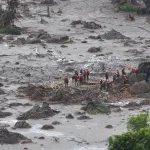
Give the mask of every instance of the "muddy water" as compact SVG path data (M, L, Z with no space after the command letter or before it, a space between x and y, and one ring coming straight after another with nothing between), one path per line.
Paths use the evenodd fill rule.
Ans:
M60 150L60 148L63 150L83 150L87 149L94 150L106 150L107 148L107 138L112 135L117 134L119 134L125 131L126 131L126 123L127 119L131 114L135 114L139 113L140 110L129 111L128 109L123 109L122 107L123 112L115 113L113 112L109 115L91 115L85 114L91 117L93 119L87 120L77 120L78 116L74 114L76 111L80 111L81 106L77 105L70 106L58 105L54 105L50 106L54 109L57 109L61 111L61 113L50 118L45 119L33 120L27 120L27 122L33 127L29 129L19 129L13 130L11 129L17 121L16 118L19 114L26 111L30 109L31 107L20 106L18 107L14 107L6 109L6 111L10 111L13 112L13 116L8 117L4 119L0 119L0 123L2 124L6 124L10 125L9 130L11 131L20 133L33 140L33 144L3 145L1 146L5 150L9 149L18 150L22 150L25 146L29 149L36 150L36 149L45 150L52 149L56 150ZM41 130L42 125L47 124L51 124L51 123L56 120L62 123L59 125L55 125L55 129L46 131L47 130ZM66 117L65 116L69 113L70 113L74 115L75 119L66 119ZM108 129L104 127L109 124L113 126L113 128L112 129ZM37 138L42 136L46 137L43 141ZM24 100L24 102L28 102L28 100ZM59 139L56 142L55 139ZM144 109L143 107L141 110ZM10 103L10 101L7 102Z

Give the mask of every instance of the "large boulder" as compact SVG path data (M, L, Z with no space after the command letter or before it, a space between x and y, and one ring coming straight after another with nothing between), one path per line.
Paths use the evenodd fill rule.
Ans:
M20 120L35 119L39 119L48 117L53 116L55 115L56 111L55 111L50 108L48 103L44 102L41 108L39 105L35 105L33 108L19 116L17 119Z
M143 62L141 63L140 63L136 72L139 73L147 73L148 69L149 67L150 69L150 62Z
M101 52L102 50L102 48L100 47L92 47L88 49L88 52L93 53Z
M31 126L25 121L18 121L17 123L16 121L15 128L31 128Z
M146 76L148 76L144 73L138 73L140 74L135 73L131 73L129 74L128 75L128 79L130 84L134 84L136 82L140 82L144 80L146 80Z
M22 135L18 133L9 132L7 129L0 129L0 143L3 144L16 144L24 141L25 142L29 142L27 143L32 142L31 140Z
M136 95L140 94L149 93L150 91L150 84L145 81L140 81L142 82L137 82L133 84L130 88L130 92L132 95Z
M97 24L94 22L87 22L85 21L81 24L83 24L84 28L91 29L97 29L102 28L102 26L98 24Z

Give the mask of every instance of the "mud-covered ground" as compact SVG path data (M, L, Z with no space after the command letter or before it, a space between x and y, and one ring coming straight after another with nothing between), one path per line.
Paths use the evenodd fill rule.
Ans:
M31 101L32 97L25 96L16 88L26 86L30 83L37 83L41 85L46 84L53 88L58 85L62 85L62 80L66 74L71 77L75 69L88 68L90 72L90 77L94 83L98 83L100 78L103 78L103 74L107 71L113 74L118 69L125 67L127 72L131 64L135 69L140 61L149 60L150 36L150 24L146 21L148 16L138 16L135 14L135 21L131 22L126 19L127 13L115 12L114 9L109 0L89 0L85 1L73 0L67 0L65 1L56 1L57 5L50 6L50 17L46 17L46 5L41 5L39 1L22 1L28 5L19 9L22 17L15 21L16 25L24 29L23 35L15 36L1 35L3 39L0 44L1 53L0 56L0 82L4 85L0 88L5 92L5 94L0 90L0 96L1 110L5 112L11 112L12 116L0 119L0 125L2 126L6 124L11 126L6 128L11 131L20 133L31 139L34 142L30 144L23 144L9 145L7 144L1 145L1 149L7 150L8 149L21 150L25 148L32 150L40 149L41 150L61 150L83 150L87 149L94 150L102 150L107 148L107 139L110 135L122 133L122 132L126 131L126 121L130 114L136 114L146 108L145 107L136 109L121 108L122 112L113 112L109 115L86 115L91 117L92 119L86 121L77 119L78 116L74 114L76 111L80 111L81 105L62 105L64 104L51 105L52 109L57 109L61 111L58 115L44 119L34 120L30 119L26 121L32 126L30 129L19 129L13 130L12 128L17 120L15 119L23 112L25 112L31 108L35 104L41 104L41 102ZM36 38L41 33L41 29L45 31L47 36L56 37L69 36L69 40L64 40L60 42L49 42L45 37L35 44L25 44L16 39L19 38L25 38L25 41L31 41ZM55 126L55 129L47 131L41 130L42 125L49 124L56 120L62 123L59 125ZM91 28L87 28L87 23L92 21L98 25L98 29ZM27 105L11 107L8 105L15 102L24 104L27 103L32 104L32 106ZM87 52L90 47L100 47L96 53ZM79 87L77 91L82 90L86 95L85 89L90 89L90 85L89 85ZM67 119L66 116L70 112L74 117L74 119ZM71 25L73 21L82 20L78 25ZM110 129L105 128L105 126L110 124L114 127ZM46 22L41 23L41 16ZM73 86L70 79L69 86ZM37 139L42 136L46 139ZM88 92L89 97L93 95ZM128 99L125 101L132 101L132 99ZM40 91L35 91L34 94L36 94ZM74 92L73 88L70 93ZM80 100L84 103L83 98ZM105 91L103 95L107 95ZM41 98L41 93L39 93Z

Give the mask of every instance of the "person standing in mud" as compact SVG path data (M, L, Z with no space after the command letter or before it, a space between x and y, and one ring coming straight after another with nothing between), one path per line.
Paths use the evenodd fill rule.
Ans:
M69 81L67 76L65 76L64 80L65 88L69 87L68 86Z
M128 80L126 75L123 75L124 86L125 85L126 85Z
M106 81L107 81L109 77L108 72L106 72L105 75Z
M87 68L86 70L86 74L87 82L89 79L89 72Z
M100 80L100 90L102 90L102 88L103 80Z
M122 71L122 76L126 75L125 70L125 68L123 68Z
M118 80L120 76L119 70L118 69L116 73L117 75Z
M84 82L86 82L86 70L84 68L83 74Z
M76 74L74 74L75 86L78 86L78 75Z
M78 77L78 72L79 71L75 70L75 73Z
M83 75L80 73L79 79L80 83L81 86L83 83Z

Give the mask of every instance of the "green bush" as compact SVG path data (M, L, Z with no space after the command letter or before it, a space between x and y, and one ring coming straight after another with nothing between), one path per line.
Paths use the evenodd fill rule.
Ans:
M132 116L128 119L127 126L128 130L140 130L141 128L145 128L149 127L149 122L148 124L149 118L149 114L147 111L146 113L142 113L136 116Z
M19 27L13 26L7 26L9 27L1 28L0 29L0 33L3 34L17 35L21 35L21 29Z
M120 4L117 5L118 9L122 11L129 12L137 12L139 8L136 6L130 3L126 3L122 5Z
M109 137L109 141L108 150L149 150L150 148L150 128L143 128L137 131L129 131L125 133L124 133L121 135L116 135Z

